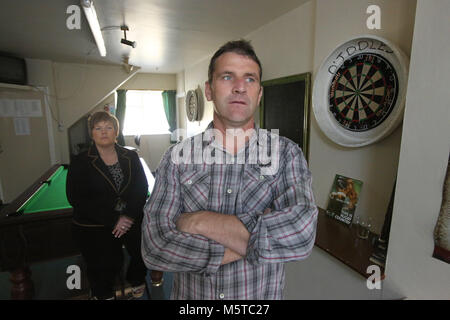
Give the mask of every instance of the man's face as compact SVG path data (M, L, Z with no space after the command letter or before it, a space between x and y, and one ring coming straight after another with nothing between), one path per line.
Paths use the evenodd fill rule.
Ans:
M215 126L219 122L226 128L244 128L253 127L254 113L259 104L262 94L262 87L260 86L259 69L258 64L249 57L231 52L227 52L219 57L216 61L213 75L212 76L212 83L206 82L205 87L205 93L207 100L214 102L214 116Z

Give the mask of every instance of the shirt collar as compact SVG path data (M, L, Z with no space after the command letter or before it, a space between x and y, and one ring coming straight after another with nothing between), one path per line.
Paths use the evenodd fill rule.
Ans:
M257 147L259 143L258 139L259 131L260 130L259 126L255 121L254 126L254 132L248 141L246 142L245 147L240 149L234 156L238 155L243 152L247 152L250 146L252 149ZM221 150L221 151L229 153L223 146L222 143L217 143L214 138L214 135L211 135L209 141L203 141L205 147L206 146L210 146L217 149ZM214 129L214 124L212 120L208 125L205 131Z

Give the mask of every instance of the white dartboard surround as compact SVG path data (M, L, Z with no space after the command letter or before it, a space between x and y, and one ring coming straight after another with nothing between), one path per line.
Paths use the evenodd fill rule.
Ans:
M340 45L323 61L318 71L314 82L312 102L315 116L319 126L328 138L339 145L347 147L360 147L374 143L388 136L402 121L405 102L408 74L409 60L405 54L393 43L383 38L372 35L363 35L351 39Z

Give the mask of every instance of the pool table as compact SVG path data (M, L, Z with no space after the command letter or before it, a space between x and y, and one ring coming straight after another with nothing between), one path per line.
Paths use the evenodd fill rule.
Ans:
M33 295L33 284L30 277L31 273L29 267L33 263L80 254L72 238L71 233L72 208L66 198L65 186L67 173L67 165L54 165L17 198L0 212L0 271L10 271L12 286L11 299L30 299Z
M53 166L12 202L0 211L0 271L10 271L12 286L11 293L11 299L32 299L34 290L29 266L34 263L81 254L72 238L71 229L73 210L66 197L66 181L68 166L59 164ZM156 281L161 280L162 274L157 271L152 271L152 280ZM148 175L149 185L153 186L154 179L148 169ZM142 165L146 165L144 160Z

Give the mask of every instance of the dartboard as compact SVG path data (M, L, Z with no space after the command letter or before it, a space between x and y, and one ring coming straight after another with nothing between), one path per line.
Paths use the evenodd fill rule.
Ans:
M401 121L403 113L407 73L407 61L405 56L393 45L386 40L372 36L367 36L348 41L336 49L323 63L316 78L314 86L313 104L314 110L319 126L330 139L341 145L350 147L367 145L383 138L390 134Z
M366 53L368 54L360 54L346 60L338 70L333 78L330 87L330 111L341 126L352 131L365 131L373 128L382 123L385 118L388 117L395 104L398 93L398 81L396 73L394 69L388 60L379 55Z
M187 92L186 99L186 111L187 117L189 121L197 121L199 113L198 112L198 99L195 90L190 90Z

